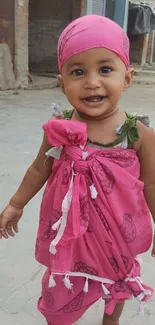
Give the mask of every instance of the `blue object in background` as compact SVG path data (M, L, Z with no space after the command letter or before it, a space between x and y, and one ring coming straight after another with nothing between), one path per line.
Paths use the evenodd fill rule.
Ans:
M128 18L128 13L129 1L127 0L87 0L87 4L86 13L87 15L92 14L97 14L101 15L106 16L112 19L120 25L125 31L127 30Z

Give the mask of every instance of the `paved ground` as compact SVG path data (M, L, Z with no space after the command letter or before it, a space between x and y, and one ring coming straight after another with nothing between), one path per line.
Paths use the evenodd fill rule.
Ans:
M21 91L19 94L11 92L0 93L0 164L0 210L4 207L10 196L14 193L25 170L36 154L42 137L41 124L51 116L51 102L57 102L64 108L68 107L67 101L60 93L59 89L36 91ZM36 302L40 292L40 279L43 271L42 267L38 265L34 259L34 251L35 237L37 228L39 204L41 196L41 192L25 209L25 213L20 225L20 232L16 239L12 239L0 242L0 323L4 325L45 325L44 320L36 310ZM136 85L122 97L122 108L128 112L144 112L149 114L151 118L153 127L155 127L155 106L154 87L146 86ZM155 296L151 302L145 317L136 316L137 306L134 301L127 302L124 314L122 318L121 325L153 325L155 322ZM102 313L103 309L103 303L99 301L79 322L80 325L97 325L101 324ZM150 256L150 252L142 257L143 261L143 270L144 280L155 288L155 262Z

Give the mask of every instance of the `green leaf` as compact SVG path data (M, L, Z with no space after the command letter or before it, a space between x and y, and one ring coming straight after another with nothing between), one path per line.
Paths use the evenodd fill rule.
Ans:
M128 127L128 128L132 128L136 126L136 119L134 118L130 118L132 119L127 119L125 123Z
M136 142L139 138L138 131L136 126L133 127L128 130L128 138L130 142L131 143L132 143Z
M62 109L63 115L64 113L64 118L67 119L71 119L74 111L73 109L71 110L64 109L63 111Z

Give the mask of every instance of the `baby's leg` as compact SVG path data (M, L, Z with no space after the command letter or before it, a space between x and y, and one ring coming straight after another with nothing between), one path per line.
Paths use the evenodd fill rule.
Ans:
M117 304L114 311L112 315L109 315L105 314L103 320L103 325L120 325L119 320L122 313L124 307L124 303L120 303L118 304Z

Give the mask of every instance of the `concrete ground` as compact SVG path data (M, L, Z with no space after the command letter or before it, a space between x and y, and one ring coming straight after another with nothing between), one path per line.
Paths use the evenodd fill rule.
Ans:
M56 89L39 91L1 92L0 95L0 167L0 211L6 205L10 197L16 189L22 177L24 172L34 158L40 145L42 137L41 124L51 117L51 106L52 102L57 102L63 108L68 108L68 103L58 88ZM20 231L16 239L4 240L0 241L0 324L7 325L45 325L45 321L36 309L36 303L40 293L40 279L44 269L34 260L34 247L38 221L39 205L41 197L40 192L29 205L25 209L24 216L20 224ZM125 111L130 112L148 113L151 119L153 125L155 128L155 107L154 86L150 86L134 85L122 98L122 107ZM122 315L121 325L153 325L155 322L155 295L146 309L146 313L144 317L137 316L137 303L134 301L127 302L123 316ZM103 311L103 302L101 301L94 305L77 324L82 325L100 325ZM155 262L150 256L150 251L142 257L143 279L155 289Z

